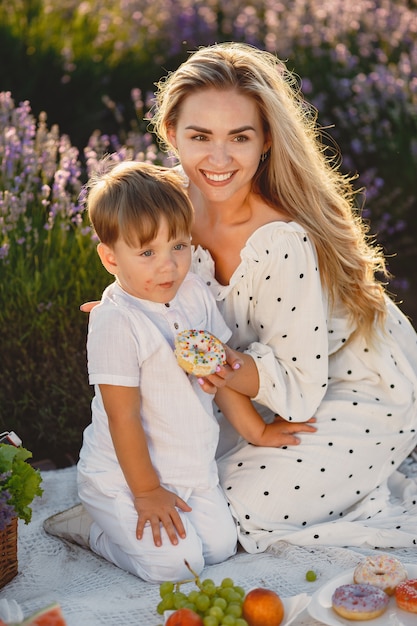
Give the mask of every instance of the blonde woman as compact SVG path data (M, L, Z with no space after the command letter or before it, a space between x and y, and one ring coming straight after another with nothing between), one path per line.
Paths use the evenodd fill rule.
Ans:
M324 147L314 111L304 100L294 77L275 56L243 44L229 43L200 49L158 84L154 129L164 144L177 153L195 212L192 240L195 249L193 267L210 287L233 334L229 345L242 352L243 367L233 372L227 367L203 383L205 391L219 390L215 400L223 410L236 406L234 423L238 424L241 395L249 396L267 423L274 419L282 423L282 447L261 447L252 445L223 425L218 460L221 482L238 525L240 542L248 552L262 551L279 539L303 545L334 545L409 546L417 544L415 484L407 484L408 500L403 493L406 479L395 471L417 444L417 335L406 318L388 297L377 275L386 280L385 261L379 248L371 242L358 213L352 181L340 173L337 160ZM316 417L315 433L292 428ZM398 511L390 501L392 495L399 497Z

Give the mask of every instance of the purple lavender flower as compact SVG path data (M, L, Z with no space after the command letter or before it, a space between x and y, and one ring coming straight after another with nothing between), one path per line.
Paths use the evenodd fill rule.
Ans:
M2 490L4 491L0 491L0 531L4 530L9 525L13 518L16 514L13 506L9 504L11 498L11 494L6 490ZM5 475L0 475L0 484L2 479Z

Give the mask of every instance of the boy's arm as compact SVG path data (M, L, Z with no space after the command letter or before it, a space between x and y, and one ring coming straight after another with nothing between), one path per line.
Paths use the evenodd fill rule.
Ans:
M304 423L289 422L277 416L274 422L267 424L256 410L253 405L249 397L238 392L228 387L217 388L215 398L215 402L225 416L243 438L253 445L271 447L278 447L288 445L297 445L301 441L293 434L300 432L315 432L316 428L310 424L316 422L315 417Z
M140 397L138 388L109 385L100 385L100 390L108 419L110 432L118 460L128 485L133 495L135 507L138 513L137 535L138 539L142 538L145 524L149 521L152 528L155 545L161 545L160 524L164 526L172 544L178 544L178 535L184 539L185 531L176 507L184 511L191 511L190 507L178 496L162 487L150 457L146 437L140 417Z

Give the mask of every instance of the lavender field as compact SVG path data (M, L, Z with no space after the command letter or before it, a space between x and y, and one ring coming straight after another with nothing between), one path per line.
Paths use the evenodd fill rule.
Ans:
M85 317L77 310L80 302L97 297L108 280L96 257L95 244L78 194L96 160L105 152L117 152L117 157L171 163L147 129L147 120L155 82L187 57L190 50L219 41L240 40L276 53L298 76L305 97L319 109L319 121L331 141L340 145L343 171L358 174L357 185L363 189L363 216L370 221L372 232L387 251L393 276L389 289L404 300L402 309L417 321L417 0L404 0L259 0L254 2L202 0L86 0L0 2L0 47L7 62L0 67L0 429L16 429L38 455L76 456L82 428L88 421L91 392L85 379Z

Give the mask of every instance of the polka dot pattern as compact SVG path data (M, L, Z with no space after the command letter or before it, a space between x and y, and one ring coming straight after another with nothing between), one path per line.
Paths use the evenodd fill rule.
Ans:
M390 301L385 333L381 332L375 345L362 338L348 340L353 331L339 306L331 313L321 287L315 252L309 239L298 225L277 223L262 227L252 235L242 253L242 261L227 286L218 285L213 275L213 264L207 251L195 251L196 269L211 286L230 328L234 329L231 344L253 355L260 376L259 409L269 420L266 407L290 421L304 421L314 415L317 419L317 433L301 435L301 445L278 448L259 448L242 441L219 460L220 479L238 523L241 542L249 552L262 550L279 538L303 545L326 543L337 545L361 545L366 537L372 546L417 545L417 527L414 522L414 532L406 532L388 518L385 481L417 444L417 337L409 322ZM416 520L417 504L404 503L403 510Z

